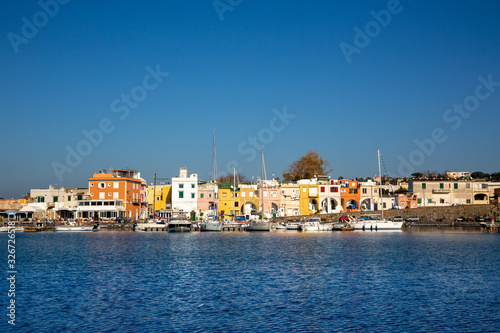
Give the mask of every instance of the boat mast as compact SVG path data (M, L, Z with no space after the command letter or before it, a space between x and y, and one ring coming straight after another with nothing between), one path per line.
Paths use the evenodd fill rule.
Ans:
M156 193L156 172L154 173L154 177L153 194L154 199L153 202L153 222L154 222L156 217L155 210Z
M216 162L216 157L215 138L215 130L214 128L213 137L213 159L214 157L213 166L213 205L215 212L214 216L214 220L218 220L218 208L216 204L216 199L217 193L216 189L217 185L216 180L216 172L217 174L216 167L217 169Z
M379 177L379 195L380 199L381 211L382 220L384 220L383 209L383 204L382 185L381 171L380 156L380 151L379 149L377 150L378 154L378 159Z
M263 203L264 205L263 196L264 176L264 159L263 150L261 147L261 217L262 221L264 217L263 215L264 209Z
M236 193L236 175L235 168L233 168L233 214L232 219L234 223L234 221L236 213L235 201Z

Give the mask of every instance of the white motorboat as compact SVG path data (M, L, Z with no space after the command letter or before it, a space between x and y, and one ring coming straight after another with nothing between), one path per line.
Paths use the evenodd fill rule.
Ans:
M211 220L207 220L209 221L204 221L201 223L200 224L200 231L213 231L218 232L222 231L222 222Z
M54 231L61 232L81 232L97 230L97 225L93 225L75 226L68 226L62 225L60 226L56 226L54 230Z
M168 231L171 232L189 232L191 231L192 223L187 220L187 218L183 217L177 217L171 219L168 224Z
M309 220L304 222L305 223L300 224L300 230L303 231L331 231L333 227L331 223L321 223L321 220L318 218L310 218Z
M1 227L0 228L0 232L9 232L10 229L13 229L15 233L16 232L20 232L24 231L24 227L19 226L15 227L3 226Z
M291 223L287 223L285 228L287 229L285 230L299 230L300 226L300 223L298 222L289 222Z
M404 222L394 221L390 221L383 219L385 220L361 220L355 221L351 223L355 230L368 231L401 231L402 226Z
M263 220L250 220L246 228L246 231L270 231L272 226L272 222L271 221Z

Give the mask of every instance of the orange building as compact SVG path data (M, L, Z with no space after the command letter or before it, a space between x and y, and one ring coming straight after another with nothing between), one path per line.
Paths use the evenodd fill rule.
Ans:
M110 170L107 172L102 170L94 174L92 178L89 178L89 188L90 200L107 201L107 202L114 201L122 202L126 217L134 219L139 219L141 212L141 182L140 173L134 170L124 169L126 170Z
M355 212L359 211L360 193L358 183L358 181L352 180L340 180L341 185L340 189L341 203L343 210L347 212Z

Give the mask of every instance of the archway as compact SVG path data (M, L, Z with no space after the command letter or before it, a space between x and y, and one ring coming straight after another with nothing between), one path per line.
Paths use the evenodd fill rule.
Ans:
M358 202L356 200L352 199L348 201L347 200L346 209L352 209L350 210L358 209Z
M371 210L371 199L367 198L362 200L360 205L362 210L369 211Z

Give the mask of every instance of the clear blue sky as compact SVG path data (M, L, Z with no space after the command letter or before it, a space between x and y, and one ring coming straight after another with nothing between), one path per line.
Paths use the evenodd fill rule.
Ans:
M475 96L481 77L500 83L500 3L496 1L401 1L397 7L387 1L220 1L218 12L211 1L160 1L132 2L72 1L59 7L49 6L52 16L43 13L37 1L8 1L4 2L0 18L1 35L0 54L1 155L0 198L21 197L32 188L45 188L50 184L68 187L86 187L93 172L107 167L137 169L150 183L155 170L160 178L178 176L178 168L186 163L189 171L206 180L211 173L212 133L216 129L218 168L223 173L235 160L246 177L257 176L260 157L253 157L249 136L257 137L257 144L263 143L268 177L281 175L286 166L310 150L317 150L334 168L332 177L371 177L377 172L376 151L379 147L389 172L400 175L404 158L414 170L500 171L498 128L500 121L500 86L479 87L481 100ZM103 120L106 129L113 128L91 145L91 152L70 166L66 161L67 149L87 148L83 131L98 128ZM364 32L369 27L369 44L359 36L357 52L351 54L349 63L340 45L355 47L356 27ZM473 111L461 114L446 110L465 101ZM441 128L437 143L419 148L414 140L430 143L433 130ZM389 6L392 12L389 23L383 13L378 24L371 12L387 11ZM272 110L284 111L294 116L283 123ZM137 100L128 105L121 97L133 93ZM147 75L158 68L161 73L157 81ZM68 167L56 175L54 165ZM39 26L35 32L29 27L35 21Z

